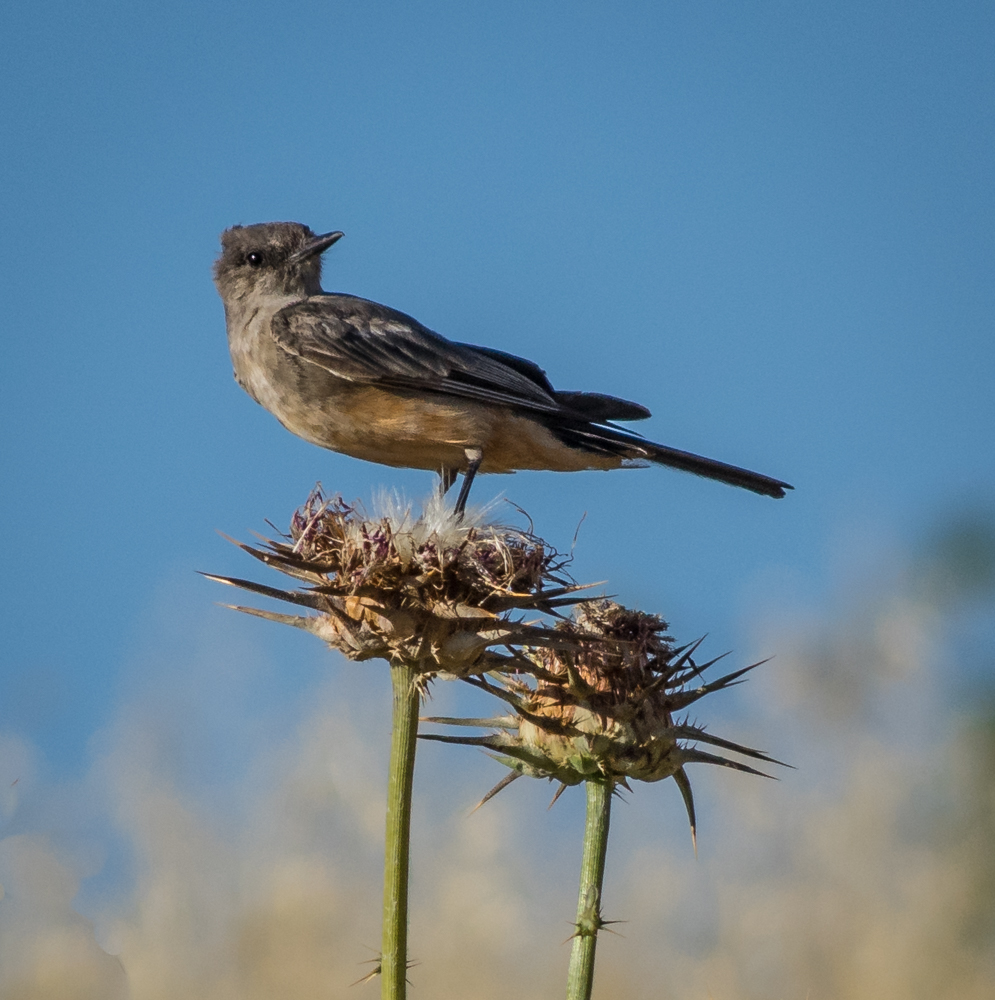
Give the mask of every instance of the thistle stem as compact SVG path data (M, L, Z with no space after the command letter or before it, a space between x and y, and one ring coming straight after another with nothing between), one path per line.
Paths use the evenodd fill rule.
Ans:
M406 993L409 849L411 805L420 697L416 682L417 670L403 660L391 663L391 676L393 692L392 728L387 801L381 969L381 1000L404 1000Z
M568 974L567 1000L590 1000L592 994L597 936L603 924L600 905L606 858L612 794L611 783L601 780L588 780L586 784L587 796L587 808L575 935L573 941Z

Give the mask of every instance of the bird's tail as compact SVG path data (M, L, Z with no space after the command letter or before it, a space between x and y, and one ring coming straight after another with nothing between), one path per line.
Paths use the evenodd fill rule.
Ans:
M765 475L694 454L651 442L614 426L592 423L583 424L562 422L551 428L564 443L585 450L603 454L617 455L621 459L634 462L649 461L688 472L774 498L784 498L786 490L794 489L790 484Z
M665 446L647 442L638 446L639 450L645 450L649 459L654 462L739 487L764 495L779 499L785 497L785 491L793 489L791 485L759 473Z

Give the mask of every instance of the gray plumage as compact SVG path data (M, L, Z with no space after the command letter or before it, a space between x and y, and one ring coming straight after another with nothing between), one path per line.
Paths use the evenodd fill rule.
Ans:
M387 465L438 470L447 488L459 471L468 474L458 507L462 507L473 473L540 469L571 471L656 462L773 497L783 497L789 485L768 476L660 445L614 425L611 421L644 419L651 414L642 405L599 393L556 391L535 363L497 350L449 341L397 310L354 296L321 291L321 254L342 236L339 232L318 235L299 223L268 223L226 230L213 275L225 306L229 345L236 378L242 387L295 434L329 449Z

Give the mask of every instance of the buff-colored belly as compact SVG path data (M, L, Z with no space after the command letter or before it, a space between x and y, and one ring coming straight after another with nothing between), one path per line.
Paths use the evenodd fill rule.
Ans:
M525 469L567 471L617 468L621 460L569 448L535 420L515 414L509 409L437 395L398 394L372 387L344 384L307 412L282 421L294 433L324 447L356 457L390 466L437 470L444 468L466 468L466 448L480 448L484 454L480 472L502 473Z

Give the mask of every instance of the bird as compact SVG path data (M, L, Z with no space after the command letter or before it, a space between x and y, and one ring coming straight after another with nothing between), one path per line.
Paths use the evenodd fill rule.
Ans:
M228 341L236 382L292 433L323 448L388 466L437 471L443 495L462 473L463 478L454 513L462 518L475 474L531 470L574 471L660 464L775 498L783 498L790 485L772 477L653 442L615 423L647 419L651 412L643 405L602 393L556 390L538 364L503 351L449 340L400 311L357 296L325 292L321 287L322 255L344 235L341 231L318 234L299 222L273 222L227 228L220 236L221 252L214 265L214 280L224 305Z

